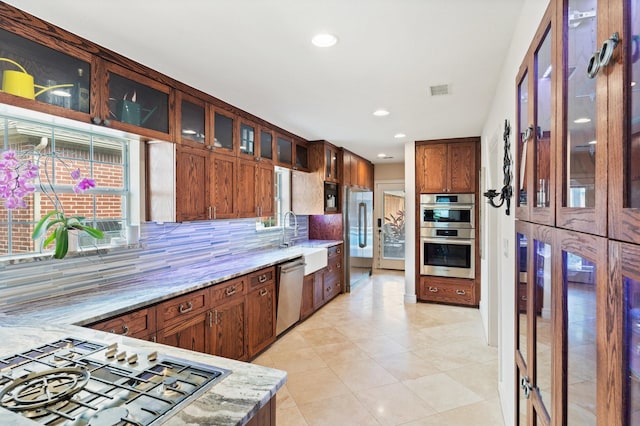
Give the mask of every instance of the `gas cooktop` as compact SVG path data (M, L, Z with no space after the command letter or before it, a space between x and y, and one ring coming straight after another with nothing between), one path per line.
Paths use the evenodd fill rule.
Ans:
M183 407L228 375L231 371L152 352L129 352L115 344L110 345L69 337L45 344L21 353L0 359L0 407L14 412L37 424L58 425L124 426L137 425L156 425L165 421Z

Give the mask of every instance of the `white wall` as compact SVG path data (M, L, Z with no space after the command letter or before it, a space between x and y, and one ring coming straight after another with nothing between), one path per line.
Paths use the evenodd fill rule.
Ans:
M483 225L485 232L485 255L482 261L482 282L483 306L483 319L489 342L492 336L491 324L493 319L497 319L497 337L499 349L499 391L506 426L515 424L514 407L515 384L514 369L514 293L515 287L513 283L515 258L514 246L515 242L513 207L511 216L505 216L505 208L497 209L489 207L485 210ZM516 75L549 2L548 0L524 0L522 10L516 25L508 53L505 57L500 79L482 133L482 167L485 171L486 187L497 189L502 188L502 152L499 148L500 155L495 155L496 150L491 150L491 142L495 140L497 129L502 127L505 119L509 120L512 128L510 141L512 158L515 158L516 138L515 134L516 114L515 104L516 98ZM499 182L494 182L495 176L500 176ZM498 146L502 147L501 139Z

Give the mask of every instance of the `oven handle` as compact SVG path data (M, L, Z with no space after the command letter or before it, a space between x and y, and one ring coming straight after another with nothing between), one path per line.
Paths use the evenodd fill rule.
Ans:
M469 210L474 208L476 206L473 204L447 204L441 203L439 204L421 204L423 210L426 209L439 209L460 210Z
M460 245L474 245L475 238L455 238L451 237L431 238L432 237L426 238L422 237L421 240L424 243L434 243L438 244L442 243Z

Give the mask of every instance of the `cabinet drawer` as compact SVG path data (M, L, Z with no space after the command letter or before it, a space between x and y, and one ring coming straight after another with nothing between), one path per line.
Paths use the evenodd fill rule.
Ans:
M164 328L167 324L182 320L207 309L209 305L209 295L207 290L203 289L198 291L186 294L167 301L157 305L158 329Z
M246 277L242 277L221 283L211 287L211 304L217 304L238 296L242 296L247 294Z
M145 338L156 332L156 312L155 307L143 309L91 325L90 328L97 330L138 338Z
M248 280L252 289L273 281L275 276L275 267L269 267L271 268L266 268L252 273L248 275Z
M471 280L451 279L451 281L443 279L433 279L430 277L422 277L420 288L420 300L469 305L476 305L475 298L475 281Z
M339 257L328 258L328 263L326 269L327 272L332 273L341 273L342 271L342 259L343 258Z
M325 301L329 300L342 291L342 281L340 272L335 271L333 272L325 272L324 277L324 297Z
M341 257L342 253L342 245L336 245L338 246L333 246L328 248L328 258L339 257Z

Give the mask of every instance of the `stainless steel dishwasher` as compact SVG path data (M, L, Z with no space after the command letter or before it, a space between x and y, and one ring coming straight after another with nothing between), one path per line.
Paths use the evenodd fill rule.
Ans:
M300 315L305 263L303 259L296 260L278 265L279 286L278 287L278 301L276 321L276 335L279 335L293 325L300 319Z

